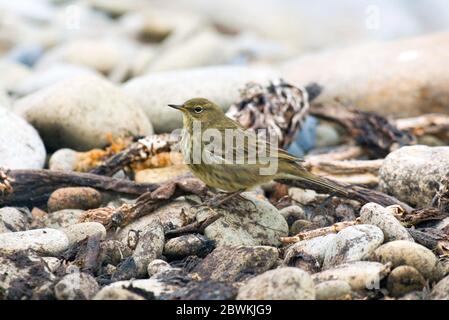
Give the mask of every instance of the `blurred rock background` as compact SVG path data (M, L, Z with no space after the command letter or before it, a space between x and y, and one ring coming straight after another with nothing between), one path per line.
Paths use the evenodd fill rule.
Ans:
M167 103L178 103L195 96L203 96L218 102L225 110L240 98L240 91L249 80L264 83L281 78L301 87L315 81L325 88L316 102L328 102L336 98L365 110L378 112L384 115L405 117L419 115L426 111L448 113L449 97L447 86L449 75L447 66L449 34L444 32L449 26L449 8L444 0L389 1L385 0L357 1L343 0L333 4L328 1L259 0L237 1L175 0L171 1L149 0L81 0L75 1L53 0L0 0L0 106L24 117L37 131L49 153L67 147L80 151L107 144L105 133L142 135L169 132L181 126L181 115L165 107ZM290 151L300 156L313 148L340 144L338 128L309 117ZM43 163L41 145L32 149L41 151L35 163ZM10 131L3 136L10 140ZM5 164L15 163L9 159Z

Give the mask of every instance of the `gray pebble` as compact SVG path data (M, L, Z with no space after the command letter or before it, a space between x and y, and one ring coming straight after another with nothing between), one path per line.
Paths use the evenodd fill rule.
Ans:
M306 272L300 269L291 267L286 267L267 271L253 278L240 288L237 296L237 300L315 300L315 289L313 281L310 275Z
M59 230L46 228L47 229L37 229L25 231L0 234L0 251L7 252L13 252L31 249L43 255L56 256L69 247L69 241L65 233Z
M383 231L386 242L396 240L405 240L413 242L415 241L413 239L406 229L394 216L390 210L379 205L375 203L368 203L361 208L360 214L360 218L363 223L368 224L374 225L378 227Z
M327 249L323 263L323 268L329 268L336 265L344 263L362 260L366 258L378 247L383 243L384 237L382 232L378 227L371 225L357 225L355 226L347 227L338 233L334 241L330 243Z
M93 277L86 273L74 272L63 277L55 286L55 295L58 300L87 300L92 298L99 290L99 285Z

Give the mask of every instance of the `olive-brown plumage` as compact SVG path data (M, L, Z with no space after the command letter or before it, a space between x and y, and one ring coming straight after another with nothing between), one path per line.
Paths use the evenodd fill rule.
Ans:
M233 120L227 117L219 106L204 98L193 98L180 105L168 105L183 112L183 128L181 140L181 150L189 168L193 174L209 186L229 192L247 190L275 179L295 179L304 180L346 194L345 190L334 184L310 173L300 164L302 160L273 145L264 139L256 139L255 134L246 130ZM223 154L210 151L211 144L203 138L206 131L211 129L222 135L221 143ZM248 157L259 150L271 150L276 152L269 154L265 157L260 159L257 157L255 162L248 162ZM234 133L232 148L225 151L226 131ZM261 170L267 170L273 161L277 161L277 170L268 174L261 174ZM195 146L200 146L203 157L200 162L195 161ZM247 143L241 144L235 143L243 136L255 138L251 140L243 140ZM229 161L225 157L226 152L232 152L234 161ZM243 158L243 163L235 160ZM197 130L199 123L201 129Z

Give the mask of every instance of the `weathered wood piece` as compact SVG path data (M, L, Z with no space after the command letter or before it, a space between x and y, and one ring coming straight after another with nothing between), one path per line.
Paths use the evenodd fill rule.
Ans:
M343 105L337 101L332 104L315 104L310 110L310 114L318 117L336 122L343 126L347 132L351 135L360 146L365 147L368 152L370 152L373 157L382 158L392 151L400 147L413 144L415 143L415 138L410 134L397 128L395 124L387 119L374 113L366 112L347 106Z
M137 183L123 179L117 179L88 173L68 172L45 170L16 170L2 169L0 172L0 205L27 205L32 206L41 204L46 202L50 194L57 189L64 187L77 186L91 187L99 190L140 196L147 192L155 190L160 185Z
M159 135L153 135L140 139L129 146L125 149L104 161L101 165L91 170L90 173L100 175L111 176L124 168L129 167L132 163L144 161L149 158L159 153L170 151L177 141L174 136L167 134L161 134Z

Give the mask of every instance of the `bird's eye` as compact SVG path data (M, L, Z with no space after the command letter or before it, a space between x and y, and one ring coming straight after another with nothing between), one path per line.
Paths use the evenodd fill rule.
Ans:
M194 112L198 114L202 112L203 111L203 107L199 106L197 106L194 108Z

